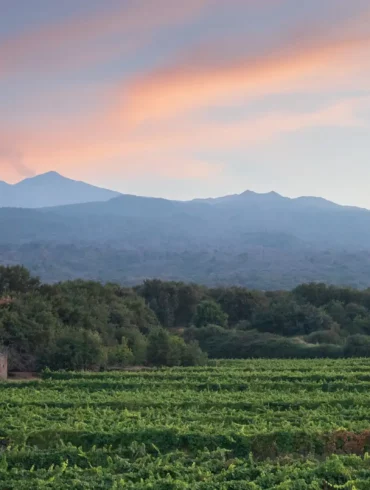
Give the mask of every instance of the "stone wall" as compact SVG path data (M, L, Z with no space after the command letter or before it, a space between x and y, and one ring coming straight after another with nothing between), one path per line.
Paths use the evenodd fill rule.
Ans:
M7 354L3 353L0 352L0 379L7 379L8 371L8 365Z

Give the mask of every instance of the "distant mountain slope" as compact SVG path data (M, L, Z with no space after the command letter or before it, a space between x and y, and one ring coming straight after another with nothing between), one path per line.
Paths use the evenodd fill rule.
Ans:
M185 202L128 195L119 195L103 202L90 202L37 209L0 208L0 263L23 263L49 281L80 277L118 281L132 284L148 277L193 281L208 284L236 284L267 289L288 288L307 280L328 282L363 287L370 286L370 211L358 208L341 206L320 198L308 197L290 199L273 192L264 195L248 191L241 194L213 199L201 199ZM70 181L54 174L48 174L26 182L19 186L39 188L44 180L46 188L51 180L70 187Z
M104 281L112 281L128 285L137 284L148 278L193 282L212 286L225 285L244 286L255 289L269 290L290 289L304 282L320 282L362 288L367 288L370 284L370 252L348 252L344 251L286 248L280 249L246 243L243 253L237 254L224 249L196 248L177 252L173 251L146 248L114 247L107 244L59 244L45 242L41 243L29 243L17 246L0 244L0 264L23 264L47 282L53 282L83 278Z
M23 243L27 241L79 242L106 243L116 246L144 247L150 250L158 246L162 250L182 250L197 247L225 248L234 253L241 253L252 237L255 246L257 237L261 247L281 248L281 243L292 243L297 249L306 246L320 248L331 248L370 249L370 212L359 208L340 206L318 198L289 199L275 193L259 194L248 191L242 194L213 200L175 201L129 195L120 195L104 202L92 202L32 210L26 209L0 208L0 228L3 232L0 236L0 243ZM62 198L62 189L83 188L84 184L49 174L18 185L22 187L38 189L42 181L47 183L51 180L60 184L60 196L54 199ZM91 188L91 199L95 194L95 188ZM70 191L65 198L73 199ZM268 244L263 242L268 236ZM289 237L282 241L281 236ZM84 199L89 198L85 192ZM40 199L33 204L40 203Z
M26 179L14 185L10 185L0 181L0 207L37 208L82 203L96 201L106 201L119 195L119 193L97 187L78 181L73 180L62 176L56 172L49 172L38 176Z
M255 233L282 234L289 235L311 246L320 247L349 247L361 249L370 247L370 211L359 208L338 205L320 198L313 197L290 199L273 192L266 194L258 194L247 190L244 194L209 200L177 201L128 195L122 195L103 203L88 203L81 205L64 206L42 211L58 215L67 225L79 220L78 234L85 225L84 236L92 240L101 238L112 241L121 240L123 231L132 237L141 230L148 248L158 235L166 236L166 241L160 245L170 246L171 236L182 236L185 245L190 240L193 245L212 246L226 246L232 250L242 250L246 234Z
M342 209L346 208L355 209L361 209L356 207L342 206L320 197L306 196L295 198L287 198L273 191L266 193L257 193L246 189L246 191L240 194L229 195L216 198L200 199L196 199L191 202L206 203L213 205L222 206L226 205L238 207L247 204L251 205L254 204L267 206L290 207L290 208L307 207L326 209Z

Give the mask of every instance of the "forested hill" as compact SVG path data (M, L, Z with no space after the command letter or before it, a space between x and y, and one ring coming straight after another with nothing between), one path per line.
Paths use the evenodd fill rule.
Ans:
M289 292L264 292L235 287L227 288L223 287L213 288L179 282L146 281L133 289L111 283L105 285L95 282L78 280L50 285L43 284L22 267L0 267L0 350L8 350L10 369L23 371L38 370L48 367L54 369L93 369L120 368L132 365L167 366L204 364L208 358L250 358L261 357L302 358L370 356L370 290L362 291L319 284L302 285Z
M320 198L288 199L275 193L259 194L248 191L239 195L183 202L126 195L122 195L106 201L38 209L0 208L0 264L24 264L44 281L49 282L81 278L103 281L114 281L128 285L135 285L148 278L202 283L209 286L222 285L237 285L267 290L290 289L303 282L321 282L364 288L370 286L370 211L357 208L340 206Z

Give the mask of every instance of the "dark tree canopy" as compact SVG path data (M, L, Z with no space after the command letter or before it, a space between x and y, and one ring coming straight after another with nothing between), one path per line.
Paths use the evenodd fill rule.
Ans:
M43 284L23 267L0 267L0 347L8 349L10 370L33 370L48 367L55 369L91 369L120 368L133 365L171 366L204 364L207 356L212 358L287 357L309 358L315 357L370 356L370 291L311 283L302 285L289 292L262 292L239 287L208 288L194 284L149 280L134 288L124 287L118 284L79 280L47 285Z

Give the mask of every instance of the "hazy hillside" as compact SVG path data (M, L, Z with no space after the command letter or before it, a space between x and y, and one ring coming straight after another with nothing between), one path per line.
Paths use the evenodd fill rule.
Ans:
M36 210L22 209L0 209L0 224L4 232L0 237L2 243L45 240L54 242L81 241L96 243L108 242L112 245L152 248L157 247L177 250L197 246L218 248L224 246L230 251L241 252L252 237L253 243L263 246L267 236L269 246L280 248L281 236L289 237L289 242L300 249L304 246L324 248L328 247L358 249L370 248L370 211L352 207L344 207L316 198L287 199L275 193L261 194L247 192L240 195L212 200L182 202L162 199L123 195L104 202L94 202Z
M82 182L76 181L66 178L55 172L47 172L49 173L26 179L14 185L10 185L0 181L0 207L42 208L42 207L63 205L96 201L106 201L120 194L116 192L99 188Z
M106 201L36 209L0 208L0 262L5 263L22 263L48 281L82 277L107 281L112 280L133 284L149 277L193 281L209 284L236 284L265 289L290 288L302 282L319 281L363 287L370 286L370 211L352 207L343 207L320 198L307 197L288 199L276 193L260 194L248 191L240 195L184 202L124 195ZM59 179L65 180L53 174L43 178Z

